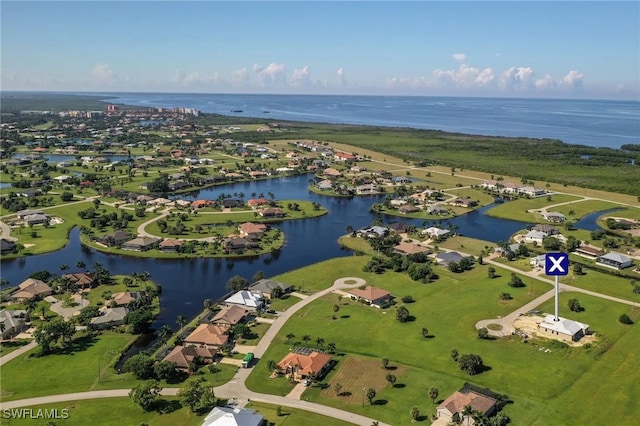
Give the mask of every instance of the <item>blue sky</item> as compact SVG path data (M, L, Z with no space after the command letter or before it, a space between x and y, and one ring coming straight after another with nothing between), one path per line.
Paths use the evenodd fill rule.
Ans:
M459 2L287 1L183 2L121 1L103 2L1 1L1 89L5 90L189 92L212 93L278 93L488 96L640 99L640 2Z

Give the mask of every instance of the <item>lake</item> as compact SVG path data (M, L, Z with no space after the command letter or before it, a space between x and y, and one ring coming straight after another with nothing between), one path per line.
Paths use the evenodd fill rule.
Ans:
M175 328L175 318L181 314L191 318L201 311L203 299L217 299L226 293L225 284L232 276L239 275L249 279L260 269L269 277L335 257L351 256L353 252L341 248L336 240L345 233L347 224L356 229L371 225L375 217L369 210L372 203L383 199L379 196L372 196L348 198L332 197L315 194L307 189L309 175L237 183L203 190L185 197L190 199L203 198L215 199L221 193L243 192L247 200L253 192L267 194L271 192L279 199L300 199L318 202L328 209L328 214L312 219L287 221L273 225L281 229L286 237L285 245L277 257L270 255L241 260L213 259L164 259L160 260L107 254L82 247L79 240L79 230L75 229L71 232L69 245L56 252L30 257L2 261L2 278L8 280L13 286L19 284L32 272L45 269L57 273L60 265L65 264L74 269L76 263L81 260L89 266L98 261L114 274L129 274L133 272L150 271L153 280L162 286L161 311L156 326L166 324ZM462 235L494 242L507 241L512 234L525 227L525 223L493 218L483 214L490 207L485 207L466 215L442 221L444 227L449 222L459 227L457 231ZM422 220L384 216L388 223L401 221L422 227ZM297 286L303 283L289 283Z

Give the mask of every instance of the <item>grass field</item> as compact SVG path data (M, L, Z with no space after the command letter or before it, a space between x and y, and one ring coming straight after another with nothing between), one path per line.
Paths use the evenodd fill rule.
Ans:
M599 200L584 200L573 203L552 208L555 211L563 214L569 218L578 219L590 213L612 209L621 206L617 204ZM572 211L575 212L573 216L568 213Z
M623 326L616 321L620 313L632 311L630 307L580 294L574 295L562 293L561 312L567 311L566 302L569 297L577 297L587 310L574 319L588 323L601 339L590 349L553 345L552 353L540 353L534 343L526 345L512 339L487 341L477 339L473 325L479 320L504 315L532 299L531 284L526 279L527 288L515 289L506 285L509 273L497 268L501 278L487 279L486 266L476 266L474 270L457 275L437 267L440 280L426 285L412 282L405 275L388 272L382 275L370 275L359 272L367 256L332 260L331 270L342 269L345 276L362 276L371 284L389 290L398 298L409 293L416 302L406 305L415 320L403 324L396 321L393 308L380 310L343 299L336 320L332 320L332 306L338 302L337 296L329 295L317 300L300 311L286 324L262 359L279 361L289 351L291 343L283 337L291 332L298 341L305 333L312 338L308 346L315 347L315 338L322 337L327 343L335 343L338 353L334 358L339 362L324 382L348 381L349 364L344 362L352 357L376 360L386 357L403 372L397 379L404 387L385 386L377 390L380 404L362 406L361 384L357 386L359 397L351 401L319 386L308 389L303 396L310 400L379 418L392 424L410 424L409 409L415 405L426 415L436 410L426 396L428 388L435 385L440 391L441 400L468 381L507 395L515 402L504 410L516 424L573 424L569 412L587 419L586 411L603 419L606 408L593 402L589 407L566 405L574 396L566 393L573 383L606 363L609 354L620 356L619 351L635 352L632 348L632 340L624 337L638 327ZM266 361L256 365L246 384L253 390L285 395L291 388L285 379L267 379ZM455 347L462 353L478 353L491 369L472 378L460 372L451 360L450 349ZM622 381L630 394L616 418L628 423L635 415L630 398L638 394L637 373ZM579 392L581 400L591 401L588 392L589 387L597 386L604 378L591 374L594 381ZM326 268L316 265L295 272L310 278ZM550 290L550 285L535 283L534 295ZM511 293L515 300L501 302L498 296L503 290ZM421 327L427 327L433 338L426 339L420 334ZM541 307L547 311L554 306L551 301ZM635 318L640 317L640 308L630 314ZM287 282L282 276L278 279Z
M580 197L562 194L552 195L552 200L548 201L546 197L542 197L530 199L520 199L500 204L486 212L487 215L496 217L524 222L537 223L546 223L541 215L527 212L527 210L536 209L541 209L556 204L580 199ZM551 208L550 211L555 211L555 208Z

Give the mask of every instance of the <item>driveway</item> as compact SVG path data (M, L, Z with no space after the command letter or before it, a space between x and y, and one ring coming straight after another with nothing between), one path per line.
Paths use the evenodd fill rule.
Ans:
M79 312L83 308L89 305L89 301L87 299L83 299L79 294L75 294L71 297L75 305L76 306L68 307L64 307L62 301L56 301L50 306L50 310L60 315L67 321L75 314Z

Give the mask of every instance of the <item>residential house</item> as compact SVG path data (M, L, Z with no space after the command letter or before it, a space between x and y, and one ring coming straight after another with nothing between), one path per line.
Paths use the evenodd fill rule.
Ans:
M250 290L254 292L260 292L265 299L270 299L273 291L277 288L281 289L283 295L292 291L293 291L293 287L291 285L280 282L267 279L262 279L257 281L250 286Z
M280 218L285 216L283 215L285 215L283 210L279 208L267 208L259 211L260 216L261 216L265 218Z
M572 320L560 317L559 316L557 322L554 315L547 315L543 321L538 324L538 330L541 334L552 338L570 342L578 341L589 332L589 325Z
M554 223L562 223L566 221L566 217L562 214L557 212L551 212L543 211L541 213L544 219Z
M15 242L14 241L2 238L1 240L0 238L0 254L4 255L14 253L16 250L17 246Z
M235 208L244 206L244 202L242 200L238 199L224 199L222 203L223 208Z
M358 158L354 155L349 153L341 152L336 152L334 155L334 159L338 161L346 162L349 161L354 161Z
M191 209L196 210L200 208L213 206L216 203L212 200L210 200L200 199L195 201L190 204Z
M543 244L543 239L548 236L548 234L544 232L536 230L532 230L526 233L524 237L524 242L527 243L536 243L540 245Z
M180 248L184 245L185 241L171 238L168 238L159 243L158 249L163 252L168 252L172 253L179 252Z
M474 412L480 412L482 415L489 416L494 413L498 405L497 399L492 396L486 395L480 391L474 390L469 387L465 386L460 391L456 391L441 403L437 408L437 417L442 418L451 424L456 413L462 421L463 424L474 425L476 424L472 416L462 414L466 406L470 406Z
M217 349L197 346L187 346L177 345L162 361L172 362L176 364L176 370L187 372L190 372L190 366L194 361L197 358L206 364L210 364L214 362L217 354Z
M138 237L128 241L122 244L121 248L124 250L137 251L141 252L143 251L147 251L157 246L161 239L161 238L152 237L148 237Z
M96 238L97 242L110 247L113 246L119 246L133 238L132 235L127 232L119 230L109 234L106 234L100 237Z
M248 308L259 309L263 308L264 302L264 298L261 292L257 291L242 290L237 292L225 300L225 304L236 304L244 306Z
M524 187L519 187L517 190L518 193L532 198L537 197L543 196L546 194L546 190L542 188L537 188L529 186L522 186Z
M292 352L285 356L277 365L278 370L283 374L294 377L292 378L298 381L303 380L311 376L318 378L323 377L330 368L332 364L331 356L322 352L316 351L301 350Z
M361 237L373 238L386 236L389 232L388 228L383 226L379 226L375 226L367 227L360 229L356 231L358 236Z
M431 239L436 240L442 240L447 238L450 234L450 230L438 228L439 227L430 227L425 229L424 229L421 233Z
M464 257L460 254L454 251L450 252L446 252L438 253L435 257L436 261L439 265L447 267L451 263L455 262L456 263L460 262Z
M210 322L217 325L224 327L230 328L242 322L246 319L250 312L250 311L246 309L239 305L233 304L234 305L225 306L212 318Z
M195 330L184 339L183 343L186 347L190 345L214 348L226 345L229 341L229 336L227 333L228 329L227 327L214 324L200 324Z
M559 233L559 231L557 227L547 224L536 224L530 229L537 231L546 233L548 235L554 235Z
M269 204L269 200L263 197L258 198L247 200L247 204L251 207L255 209L255 208Z
M341 176L341 172L334 168L328 168L324 170L323 171L323 175L329 178L336 178L340 176Z
M170 192L171 191L175 191L191 187L191 183L184 181L176 181L174 182L170 182L166 185Z
M393 231L398 234L408 233L409 226L407 223L403 222L395 222L387 225L389 229Z
M24 310L0 310L0 322L2 325L2 339L10 339L15 337L22 332L25 324L28 320L28 311Z
M464 198L456 198L448 203L455 206L459 206L469 208L474 207L478 205L478 202L468 197Z
M432 215L447 215L449 214L449 210L441 206L436 204L431 204L433 205L427 205L426 208L427 212Z
M119 292L112 294L109 304L116 306L126 306L135 301L144 297L146 292L142 291L138 291L132 292L127 291L123 292Z
M23 218L23 220L26 224L30 226L35 225L48 223L50 219L51 218L47 215L43 214L31 214L33 215L28 215Z
M574 250L574 253L579 255L585 257L592 259L596 259L600 256L605 254L604 250L600 249L599 247L583 244L582 243L579 247Z
M247 238L229 238L224 241L224 248L228 253L235 252L241 252L245 250L259 249L259 245L258 243Z
M545 267L546 255L543 254L532 258L530 260L530 265L535 268L543 268Z
M22 211L18 211L17 214L18 219L23 220L24 220L26 216L34 215L38 214L40 215L44 215L44 212L39 210L20 210Z
M378 307L385 307L389 305L393 298L393 296L387 291L383 289L367 285L363 288L357 288L347 291L350 297L355 300L359 300L360 299L373 306Z
M88 289L92 288L95 283L95 275L90 272L79 272L77 273L66 274L62 276L67 279L71 282L75 284L77 288L82 289Z
M420 210L421 209L416 206L411 204L404 204L398 208L398 212L402 214L407 214L419 212Z
M253 240L260 239L269 227L264 224L260 224L249 222L239 224L238 229L241 237L246 238Z
M405 243L403 242L393 247L394 251L402 255L407 255L412 254L423 253L427 254L431 253L431 248L423 246L413 243Z
M612 252L600 256L597 258L596 263L603 266L620 270L632 266L632 259L620 253Z
M332 181L327 179L317 182L315 186L320 190L328 190L332 189Z
M263 426L267 423L262 415L249 409L225 407L214 407L204 420L201 426Z
M28 300L34 300L43 298L52 294L52 289L44 282L38 279L28 278L19 285L17 290L10 295L11 299L20 302Z
M124 320L129 311L126 307L120 306L116 307L104 307L100 309L100 315L91 319L90 324L90 328L106 328L110 327L117 326L124 324Z
M355 187L356 193L356 194L361 195L372 194L376 194L379 192L377 186L374 184L370 183L370 184L359 185Z

